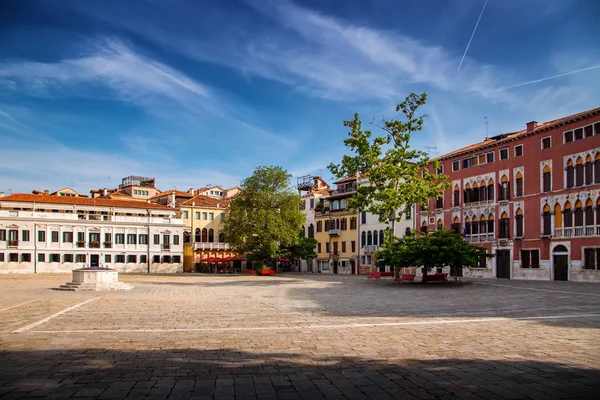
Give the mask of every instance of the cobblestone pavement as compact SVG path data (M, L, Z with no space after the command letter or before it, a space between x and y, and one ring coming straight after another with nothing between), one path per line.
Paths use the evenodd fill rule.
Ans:
M197 399L559 399L599 398L600 388L600 284L491 280L472 280L464 284L401 284L389 282L366 282L365 277L288 274L272 277L177 275L121 275L121 279L136 286L134 290L122 292L57 292L48 289L70 280L67 275L0 275L0 398Z

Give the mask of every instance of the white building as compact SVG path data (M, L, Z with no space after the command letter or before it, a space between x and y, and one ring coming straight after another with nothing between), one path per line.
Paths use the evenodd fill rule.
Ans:
M105 266L124 272L183 272L183 221L176 218L176 211L167 206L139 201L102 198L67 197L39 194L14 194L6 197L0 197L0 273L18 273L69 272L73 269L85 266Z
M391 229L391 223L385 222L379 222L379 216L365 212L361 212L359 220L360 252L359 258L361 267L375 266L376 262L374 254L379 249L383 242L385 229ZM416 222L415 213L416 209L413 205L409 210L405 211L397 221L396 219L394 237L403 237L408 230L416 229ZM358 181L359 186L368 185L368 180L363 178ZM390 266L381 267L380 272L391 272L392 270Z

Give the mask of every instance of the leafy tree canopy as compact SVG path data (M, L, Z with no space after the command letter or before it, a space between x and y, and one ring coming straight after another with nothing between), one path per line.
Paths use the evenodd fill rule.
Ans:
M317 239L304 237L301 232L297 243L293 245L282 248L282 256L291 259L300 259L315 258L317 255L315 250L317 243Z
M274 260L284 255L284 249L298 245L300 240L298 234L305 220L305 216L300 210L301 199L294 191L289 183L291 175L278 166L260 166L254 171L253 175L243 180L241 184L241 192L232 199L229 206L229 213L224 225L224 232L225 240L229 243L233 250L263 264Z
M382 136L374 136L371 131L362 129L362 123L357 113L352 121L344 121L344 125L350 128L349 137L343 141L353 155L344 155L340 164L330 164L328 168L338 178L354 175L360 173L362 177L368 179L369 184L361 186L357 189L357 194L350 199L349 208L366 211L379 216L380 222L392 221L392 236L394 232L395 220L401 218L405 211L415 204L427 209L429 199L440 197L443 190L449 187L446 176L437 174L438 162L430 159L426 152L411 149L410 142L412 134L422 130L425 116L417 116L417 109L426 103L427 97L425 93L418 95L412 92L403 102L397 105L396 112L402 112L405 120L385 120L382 125L376 125L381 132ZM429 170L430 164L434 170Z

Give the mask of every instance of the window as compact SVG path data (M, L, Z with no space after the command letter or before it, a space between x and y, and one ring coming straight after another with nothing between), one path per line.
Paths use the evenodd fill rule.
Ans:
M516 196L519 197L523 196L523 177L521 173L522 172L518 172L516 176L516 186L515 184L516 192Z
M153 263L160 263L160 255L154 255L153 258Z
M136 244L136 242L137 236L134 234L127 234L127 244Z
M38 253L38 262L45 262L45 254L42 253ZM0 261L3 261L3 254L0 254Z
M183 219L188 219L188 211L186 210L182 212L182 215Z
M73 243L73 232L63 232L63 243Z
M196 220L200 220L201 218L201 214L200 212L196 212L195 214L195 218Z
M520 254L521 256L521 268L540 268L539 259L539 250L521 250Z
M9 256L9 262L18 262L18 253L10 253Z
M181 256L177 255L176 255L172 257L172 263L181 263Z
M551 137L546 137L541 139L541 146L542 150L543 150L551 148Z
M489 152L487 153L486 154L486 161L487 163L491 163L494 162L494 152Z
M584 180L584 173L583 160L580 156L577 160L575 168L575 186L579 187L583 186Z
M125 255L119 254L117 255L115 255L115 263L125 263Z
M501 160L505 160L509 158L509 154L507 146L506 148L499 149L500 158Z
M356 217L351 217L350 220L350 229L353 230L357 229L357 221Z
M574 166L573 162L570 158L567 163L566 172L566 186L567 188L571 188L574 186L575 174Z
M356 252L356 241L351 241L351 251L352 253Z
M504 201L509 200L510 194L510 185L506 177L504 176L500 185L498 197L499 202L500 201Z
M330 251L330 243L328 242L326 242L326 253L329 253Z
M31 254L29 253L22 253L21 256L21 262L31 262Z
M452 166L453 173L454 172L460 170L460 163L457 159L456 161L453 161Z
M310 209L314 209L315 204L315 200L316 199L312 198L310 200Z
M86 255L84 254L77 254L76 257L76 262L81 263L85 263L86 261Z
M28 230L22 230L22 240L26 242L28 242L30 239L30 231Z
M317 252L320 253L321 253L321 243L319 243L321 242L317 243Z
M586 159L584 168L585 172L584 171L585 177L585 185L589 185L593 183L593 165L592 160L590 155L588 155Z
M116 235L115 233L115 243L118 244L124 244L125 242L125 234L121 233L117 233Z
M202 220L207 220L207 212L202 212Z
M173 245L179 245L180 243L180 236L178 235L174 235L173 238Z
M409 205L405 210L405 218L406 220L410 220L412 217L412 205Z
M147 245L148 243L148 235L146 234L140 234L139 237L139 244L143 245Z
M128 255L127 258L127 263L137 263L137 256L135 255Z
M220 216L221 223L222 222L226 221L225 220L225 213L221 213Z
M515 146L515 157L519 157L523 155L523 145L517 145L519 146Z
M52 263L59 263L60 261L60 255L58 254L50 254L49 257L49 261Z
M140 255L140 259L139 262L141 263L145 263L143 264L147 263L147 256L145 255Z
M55 243L59 242L59 232L57 231L51 231L51 240L54 244Z
M38 242L45 242L46 240L46 232L44 231L38 231Z
M516 232L516 237L519 238L523 238L524 228L524 222L523 213L521 209L517 209L517 215L515 216Z
M6 241L6 231L7 230L4 229L0 230L0 241Z
M509 232L509 219L507 214L503 213L500 220L499 221L499 238L504 238L506 239L510 237Z
M574 130L574 140L579 140L583 139L583 128L579 128Z
M436 199L436 209L443 209L443 193L442 196Z
M550 166L545 166L543 170L543 179L542 177L543 183L543 192L550 192L551 190L551 171L549 167Z
M469 168L473 166L473 159L471 158L467 158L469 159L463 159L462 161L462 165L463 169Z
M110 254L106 254L104 257L104 262L107 263L111 263L111 256Z
M162 262L165 263L171 263L171 256L167 255L164 255L163 258Z
M550 206L546 204L543 209L542 218L543 228L542 235L545 236L549 236L552 234L551 217L551 211Z
M212 212L211 211L208 215L209 218L208 218L210 221L214 220L214 213Z
M583 248L584 256L584 262L583 269L593 269L600 270L600 248Z
M564 132L564 144L569 143L573 141L573 131L566 131L568 132Z
M366 223L366 214L367 214L364 210L361 214L361 223L364 224Z
M593 131L593 127L594 126L590 125L583 128L584 130L584 135L586 138L589 137L593 136L594 132Z
M485 268L487 267L486 258L485 256L480 256L482 257L478 257L477 262L477 268Z
M68 263L72 263L73 261L73 254L65 254L63 257L63 262Z
M153 243L156 245L160 244L160 235L156 234L154 235L153 236Z

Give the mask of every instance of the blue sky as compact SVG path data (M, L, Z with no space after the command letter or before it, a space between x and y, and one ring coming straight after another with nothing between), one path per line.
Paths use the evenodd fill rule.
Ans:
M122 177L133 174L156 177L159 189L200 187L207 184L236 185L259 165L281 165L295 176L311 173L330 177L325 165L340 161L347 132L342 123L359 111L364 123L395 115L395 106L410 92L427 92L429 100L424 110L428 115L424 131L414 136L413 147L437 146L437 155L485 138L484 117L488 117L490 134L522 129L529 120L546 121L600 105L600 5L594 0L488 0L463 0L406 0L206 1L163 0L131 1L3 0L0 21L0 191L25 192L69 186L86 193L92 188L115 187ZM472 34L473 38L461 63Z

